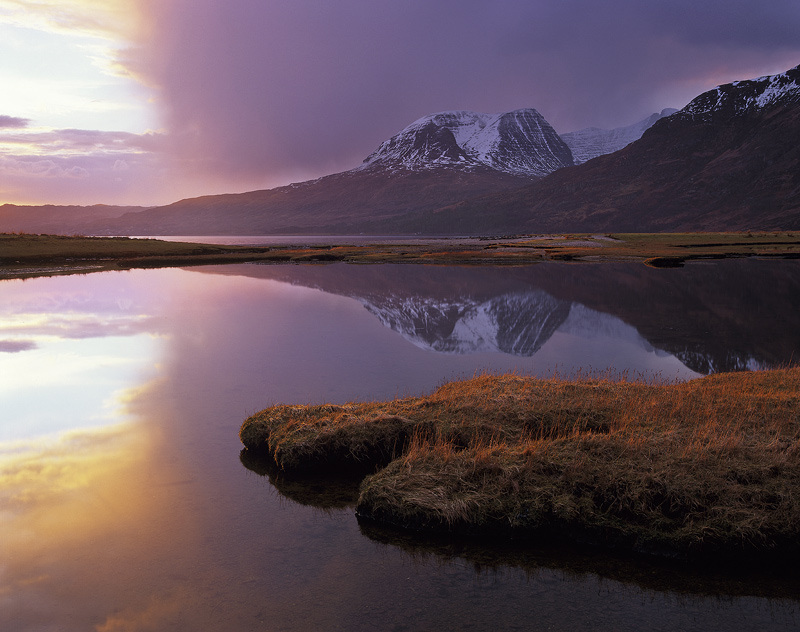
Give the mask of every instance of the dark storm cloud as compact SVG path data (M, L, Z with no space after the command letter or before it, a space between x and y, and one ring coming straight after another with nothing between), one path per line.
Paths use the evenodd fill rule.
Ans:
M561 133L592 125L607 127L629 124L665 107L682 107L693 96L722 82L784 70L800 62L800 3L795 1L694 0L608 0L404 0L273 1L257 0L174 0L168 3L147 0L153 32L136 60L137 69L161 88L167 125L175 141L172 151L197 172L256 183L294 176L299 179L353 167L387 137L422 115L451 108L493 112L525 107L536 107Z

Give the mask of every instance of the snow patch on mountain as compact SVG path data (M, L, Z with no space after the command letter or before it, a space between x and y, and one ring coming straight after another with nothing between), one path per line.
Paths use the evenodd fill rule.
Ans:
M643 133L657 121L678 111L672 108L667 108L644 119L632 125L609 130L593 127L567 133L561 135L562 140L568 145L572 153L575 164L580 164L598 156L618 151L641 137Z
M717 112L725 112L735 115L741 115L748 112L758 111L782 103L800 103L800 65L783 73L721 85L698 96L679 112L679 116L699 117L706 118Z
M490 168L514 175L529 177L542 177L562 167L574 164L569 148L545 119L534 109L522 109L505 113L489 114L466 111L439 112L419 119L380 145L376 151L369 155L359 169L380 168L430 169L443 166L464 169Z

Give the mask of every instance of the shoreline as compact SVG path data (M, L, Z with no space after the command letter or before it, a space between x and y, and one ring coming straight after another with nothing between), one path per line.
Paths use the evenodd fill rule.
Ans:
M690 261L745 257L800 258L800 232L749 232L745 233L676 233L527 235L431 240L421 236L418 244L401 237L395 243L384 238L376 243L267 246L262 247L221 245L123 237L92 237L16 234L0 234L0 278L20 278L138 268L183 267L202 265L243 263L279 264L370 263L394 263L456 265L529 265L543 262L600 263L608 261L636 261L652 267L673 268Z
M771 560L800 554L800 368L756 372L717 374L679 384L659 385L603 379L562 380L488 375L446 384L428 396L355 404L311 406L274 406L245 419L239 435L247 451L269 455L285 477L356 470L369 474L362 480L356 505L358 518L411 532L523 541L547 537L652 555L690 559Z

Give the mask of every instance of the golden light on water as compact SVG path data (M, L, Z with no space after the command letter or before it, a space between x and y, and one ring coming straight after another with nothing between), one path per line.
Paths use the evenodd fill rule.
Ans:
M124 481L136 481L135 469L148 452L149 439L141 427L129 423L94 430L66 433L54 442L41 446L39 442L18 442L0 453L0 498L4 507L2 547L9 549L3 552L6 560L15 556L11 552L36 546L61 547L65 540L84 539L104 528L102 516L110 519L123 513L141 513L143 493Z
M184 605L186 596L177 601L161 584L161 559L189 560L198 546L197 530L201 522L192 518L193 514L184 497L180 471L167 457L169 450L157 424L134 417L130 420L95 428L65 432L55 437L0 443L0 605L6 621L18 620L34 626L38 610L46 613L46 619L62 621L65 629L83 629L78 622L94 621L99 630L147 629L148 616L162 622L168 611ZM122 393L118 401L121 414L127 413L161 385L159 380ZM176 562L174 572L186 572ZM113 604L118 604L125 612L115 612ZM76 626L67 625L73 616Z

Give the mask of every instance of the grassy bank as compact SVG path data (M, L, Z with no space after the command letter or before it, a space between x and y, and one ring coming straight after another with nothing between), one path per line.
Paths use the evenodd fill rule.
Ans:
M133 239L126 237L91 237L19 234L0 234L0 277L27 277L143 267L161 267L244 262L256 257L269 257L268 249L255 250L247 248L163 241L154 239Z
M116 237L72 237L52 235L0 234L0 277L22 277L144 267L164 267L247 262L276 263L315 263L338 262L363 263L389 263L522 265L546 261L608 261L631 260L661 267L680 266L687 260L749 256L800 257L800 234L772 233L713 233L592 235L580 234L439 239L398 239L397 243L388 242L360 245L333 245L262 247L226 246Z
M380 469L362 482L356 510L362 517L413 530L522 537L550 535L668 554L798 554L800 541L800 368L753 373L719 374L682 384L656 385L602 379L544 380L514 376L484 376L444 385L429 396L341 406L277 406L246 419L239 435L248 450L267 450L286 473L350 468Z

